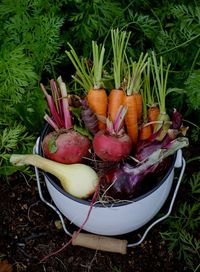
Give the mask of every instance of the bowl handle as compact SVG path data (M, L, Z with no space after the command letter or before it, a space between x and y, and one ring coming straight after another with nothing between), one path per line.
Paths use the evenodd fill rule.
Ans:
M170 205L166 214L163 216L159 218L150 225L146 230L140 239L140 240L134 243L126 245L128 246L126 247L134 247L139 245L143 242L147 235L150 230L157 224L167 218L170 214L172 210L175 200L176 197L180 186L181 180L182 180L185 169L186 163L183 157L181 152L182 161L181 159L181 170L179 174L178 180L176 186L174 190L174 193L172 197Z
M72 235L68 230L66 227L63 216L62 215L60 211L53 205L44 198L42 191L40 178L39 171L37 167L33 167L35 168L35 172L37 183L38 192L41 200L42 201L53 210L56 212L60 219L63 229L68 236L69 234L70 238ZM38 138L35 145L33 149L33 154L38 154L39 152L39 143L40 139L38 136Z
M35 144L33 148L33 154L39 154L39 145L40 137L38 137Z

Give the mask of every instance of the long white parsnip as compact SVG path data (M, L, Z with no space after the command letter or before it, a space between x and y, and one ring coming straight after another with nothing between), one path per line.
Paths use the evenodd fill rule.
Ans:
M31 165L41 169L46 172L50 173L59 179L61 184L65 191L74 196L78 198L85 199L94 193L98 182L98 176L96 172L90 167L84 164L77 163L68 165L56 162L42 157L38 155L30 154L14 154L10 156L10 161L13 165L20 166L27 165Z

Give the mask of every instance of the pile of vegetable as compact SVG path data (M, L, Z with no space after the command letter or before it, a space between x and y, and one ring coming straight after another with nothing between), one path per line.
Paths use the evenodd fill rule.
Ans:
M38 167L56 176L59 180L64 190L76 197L86 199L91 198L96 189L100 187L99 198L103 197L109 201L128 200L144 192L143 187L144 182L152 174L154 178L161 179L166 173L172 161L173 156L177 150L188 145L188 140L185 136L187 129L183 126L181 114L175 110L171 113L166 110L166 96L173 89L167 89L168 78L170 65L165 65L162 56L158 58L154 52L146 53L141 53L138 60L133 60L128 54L128 46L131 33L117 29L111 29L112 51L110 62L104 64L105 45L99 45L92 40L92 60L87 60L78 56L73 47L69 43L69 51L66 52L76 71L72 78L78 88L69 92L61 77L56 80L50 80L50 93L42 83L41 87L49 107L49 113L44 116L51 129L42 140L43 159L40 155L11 155L11 162L16 165L30 164Z

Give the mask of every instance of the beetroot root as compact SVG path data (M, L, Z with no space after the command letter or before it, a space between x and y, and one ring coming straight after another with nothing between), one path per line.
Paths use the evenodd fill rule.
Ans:
M96 155L100 158L105 161L115 161L115 162L119 161L124 158L125 158L130 154L132 147L132 143L130 138L126 133L121 136L110 135L110 134L103 131L99 131L95 136L93 142L93 148Z
M73 130L69 130L61 129L62 130L50 132L48 135L46 135L43 141L42 148L43 146L44 157L46 157L50 159L61 163L68 164L77 163L81 161L83 157L88 155L88 151L90 147L90 142L88 138Z

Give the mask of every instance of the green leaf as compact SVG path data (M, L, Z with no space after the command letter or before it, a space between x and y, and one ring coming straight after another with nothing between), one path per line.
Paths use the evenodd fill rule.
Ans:
M56 138L53 138L49 140L48 143L48 148L51 153L55 153L57 150L56 142Z
M6 175L4 176L9 175L11 175L15 173L15 172L19 170L21 171L25 168L24 167L10 166L2 166L4 167L0 167L0 175Z
M76 125L74 125L74 130L78 132L82 135L88 137L91 141L93 138L89 131L86 129Z

